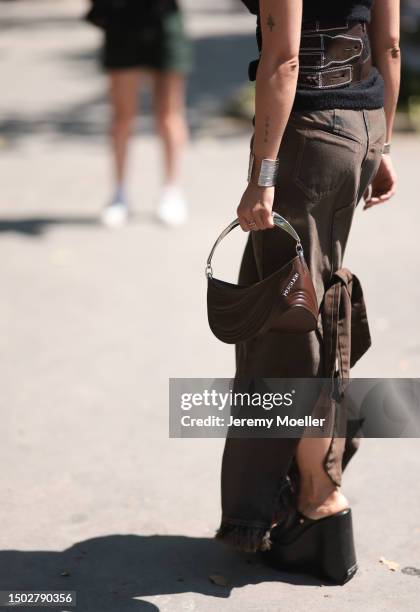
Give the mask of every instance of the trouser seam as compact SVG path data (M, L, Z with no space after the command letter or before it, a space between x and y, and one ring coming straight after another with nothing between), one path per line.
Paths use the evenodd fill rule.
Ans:
M362 164L365 162L368 156L370 147L370 125L368 116L368 112L367 110L363 110L363 116L366 133L366 149Z

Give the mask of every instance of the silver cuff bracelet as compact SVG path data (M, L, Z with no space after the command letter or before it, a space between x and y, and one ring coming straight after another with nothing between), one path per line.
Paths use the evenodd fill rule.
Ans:
M261 163L261 166L257 184L262 187L271 187L276 185L277 181L279 166L279 160L263 159ZM248 183L251 183L253 169L254 167L255 157L253 153L250 153L248 173Z

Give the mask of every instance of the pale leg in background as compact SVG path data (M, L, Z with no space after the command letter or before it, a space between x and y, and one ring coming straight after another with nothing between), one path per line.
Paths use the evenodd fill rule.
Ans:
M185 115L185 78L182 74L173 72L162 73L155 73L154 82L154 105L157 130L162 142L164 161L163 186L158 205L157 214L159 219L165 224L175 226L182 225L187 220L187 208L184 196L180 187L181 164L184 151L188 138L188 128Z
M125 69L123 70L112 70L109 74L109 93L111 105L111 138L114 168L115 186L111 200L102 212L102 222L109 227L119 227L127 221L128 215L128 203L125 191L125 183L129 143L138 110L138 102L141 71L137 69Z

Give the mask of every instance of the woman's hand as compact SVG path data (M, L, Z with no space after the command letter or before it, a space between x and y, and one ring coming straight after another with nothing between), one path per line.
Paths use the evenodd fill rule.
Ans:
M370 187L365 194L365 203L364 210L376 205L384 203L394 196L396 192L397 178L390 155L383 155L381 161L378 171Z
M242 197L240 204L237 209L237 213L241 228L246 232L251 231L268 229L274 226L272 215L272 211L274 198L274 187L262 187L249 183Z

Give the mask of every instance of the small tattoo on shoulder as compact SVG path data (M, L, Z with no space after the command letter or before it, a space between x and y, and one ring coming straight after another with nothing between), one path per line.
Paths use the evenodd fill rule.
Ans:
M275 22L271 14L271 12L268 16L267 21L268 22L266 22L271 32L272 32L275 25Z

